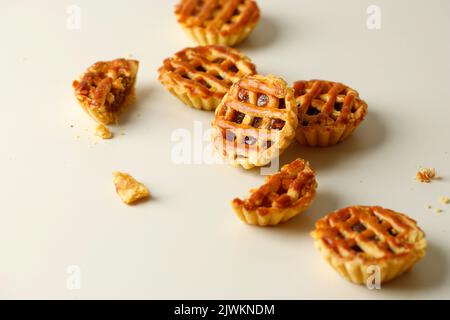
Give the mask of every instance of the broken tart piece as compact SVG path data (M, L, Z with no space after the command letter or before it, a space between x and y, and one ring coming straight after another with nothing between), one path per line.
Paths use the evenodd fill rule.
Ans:
M113 180L117 193L125 204L129 205L134 204L141 200L148 198L150 195L148 188L143 184L137 181L130 175L126 173L118 172L113 172Z
M404 214L376 206L352 206L332 212L316 222L316 228L311 234L315 241L315 245L325 259L341 276L357 284L367 284L367 280L378 270L381 283L392 280L411 269L415 263L424 257L427 245L425 234L418 226L416 222Z
M305 211L311 204L316 195L317 183L314 170L310 166L308 162L302 159L297 159L282 168L280 172L266 178L265 184L258 188L251 190L248 198L244 200L237 198L232 201L232 206L239 219L249 224L261 226L274 226L287 221Z
M134 90L139 64L137 60L117 59L112 61L102 62L98 62L89 67L85 73L81 75L79 79L73 82L73 86L77 100L86 112L96 121L103 124L108 124L117 123L119 115L134 98Z

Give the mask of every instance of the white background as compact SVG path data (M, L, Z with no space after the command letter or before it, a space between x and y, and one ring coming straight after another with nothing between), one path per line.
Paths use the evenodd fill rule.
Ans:
M11 1L1 0L0 38L1 97L0 154L1 181L0 186L0 298L297 298L377 299L382 298L449 298L450 206L439 205L438 197L450 194L450 84L449 1L363 0L328 1L261 0L262 20L252 36L240 49L252 58L261 74L272 73L283 77L290 83L299 79L321 78L343 82L357 89L369 105L369 116L351 139L339 146L327 149L305 149L295 143L281 159L285 163L297 157L307 158L317 170L319 190L315 203L305 214L282 226L265 229L245 225L236 219L229 205L231 198L245 196L249 189L261 185L263 178L257 170L247 171L224 165L175 165L171 160L171 134L180 127L193 131L195 121L200 121L204 130L208 129L213 114L189 109L167 93L157 80L157 69L165 58L193 43L180 29L173 14L174 1ZM316 220L333 210L352 204L381 205L407 214L416 219L427 234L429 246L426 258L410 273L376 291L352 284L341 278L326 264L315 250L309 234ZM71 87L72 80L94 62L130 55L141 61L137 87L138 103L119 126L111 129L117 134L113 140L103 141L93 135L94 122L77 106ZM134 207L125 206L115 193L111 176L113 170L129 172L148 185L153 195L152 200ZM413 179L419 166L435 167L442 179L426 186ZM366 8L372 4L380 5L382 12L382 27L380 31L368 30ZM81 9L81 31L68 30L66 7L76 3ZM81 269L81 290L69 290L66 286L68 265L78 265ZM424 208L428 204L442 207L445 211L440 215Z

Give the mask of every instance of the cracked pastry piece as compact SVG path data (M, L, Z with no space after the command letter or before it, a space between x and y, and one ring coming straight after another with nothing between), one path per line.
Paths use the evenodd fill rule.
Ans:
M183 0L176 6L175 13L179 22L186 33L194 39L198 43L202 45L210 45L215 44L233 46L238 44L248 37L256 26L260 19L260 11L255 1L251 0Z
M248 198L244 200L237 198L232 201L232 206L239 219L249 224L261 226L274 226L287 221L305 211L311 204L316 194L317 184L314 171L310 166L308 162L302 159L297 159L291 163L282 167L281 171L273 175L266 178L265 184L258 188L251 190Z
M85 73L77 80L73 81L73 86L76 97L82 107L92 118L98 122L106 125L116 123L121 112L132 102L134 95L134 89L139 63L137 60L117 59L112 61L102 62L98 62L89 67Z
M433 168L421 168L416 174L416 180L422 183L431 183L433 179L437 178L436 177L436 170Z
M287 86L284 80L271 76L254 75L243 78L233 85L216 110L214 119L212 123L212 139L214 147L229 163L235 166L241 165L245 170L257 166L263 166L271 162L273 158L277 157L288 147L295 137L295 130L297 126L297 112L292 89Z
M113 136L112 132L104 125L103 124L99 124L96 128L95 130L95 134L99 137L103 139L111 139Z
M130 175L126 173L117 172L113 172L113 180L117 193L125 204L130 205L134 204L140 201L150 197L149 189L143 184L137 181Z
M424 257L427 244L424 232L420 229L415 221L403 214L376 206L353 206L333 212L316 222L316 228L311 234L315 241L315 245L325 259L340 275L357 284L367 284L367 280L371 277L377 268L380 272L380 279L382 283L392 280L411 269L415 263Z
M250 59L243 55L238 50L222 46L200 46L193 48L187 48L177 53L171 58L165 60L162 67L159 70L159 80L167 90L187 105L194 108L204 110L215 110L224 96L228 91L232 84L244 76L256 74L256 67L251 63Z
M296 138L301 145L315 147L319 146L324 147L335 145L349 137L364 119L368 111L368 107L365 101L359 98L358 92L341 83L319 80L312 80L308 81L298 81L293 84L298 111L299 124L297 128Z

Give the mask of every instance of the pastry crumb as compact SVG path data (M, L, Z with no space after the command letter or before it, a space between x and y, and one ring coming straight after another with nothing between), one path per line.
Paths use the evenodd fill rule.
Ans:
M111 139L113 135L105 125L101 124L100 124L96 127L95 132L95 134L99 137L103 139Z
M436 208L435 211L437 213L441 213L442 211L442 209L438 208Z
M130 175L126 173L118 172L113 172L113 181L115 185L116 191L117 193L125 204L130 205L135 203L141 200L148 198L150 195L148 188L143 184L137 181Z
M434 168L421 168L416 174L416 178L419 182L424 183L430 183L432 180L436 178L436 172Z
M433 208L432 205L428 204L429 205L426 205L427 210L428 209L432 209Z
M450 198L445 196L443 196L440 198L440 202L443 204L449 204L450 202Z

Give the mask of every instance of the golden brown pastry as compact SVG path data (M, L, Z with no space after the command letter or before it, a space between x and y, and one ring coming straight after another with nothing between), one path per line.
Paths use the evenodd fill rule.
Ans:
M193 48L187 48L179 52L173 57L165 60L163 65L159 70L159 80L167 90L177 97L187 105L202 110L215 110L218 105L233 83L237 81L244 76L256 74L256 69L249 59L238 51L238 50L222 46L200 46Z
M231 46L236 45L246 39L256 26L260 18L260 11L255 1L251 0L182 0L176 7L175 13L179 22L187 34L193 38L198 43L202 45L210 45L215 44Z
M270 163L272 159L279 156L290 144L294 138L297 125L297 118L295 102L292 89L287 86L284 80L271 76L254 75L243 78L234 84L217 109L212 124L212 139L215 149L232 165L240 165L246 169L256 166L263 166Z
M313 147L319 146L324 147L335 145L349 137L366 116L368 108L366 102L359 98L358 92L340 83L320 80L312 80L310 81L298 81L294 83L294 87L295 97L298 108L298 113L299 123L297 130L296 137L300 144Z
M366 284L368 279L374 272L368 268L378 267L380 271L380 279L382 283L392 280L412 268L415 263L424 257L427 244L424 232L418 227L416 222L403 214L376 206L353 206L333 212L316 222L316 228L311 234L315 241L315 245L327 262L342 276L355 283Z
M80 104L87 113L96 121L103 124L109 124L116 123L120 114L133 99L134 95L134 90L139 64L137 60L117 59L116 60L104 62L98 62L91 66L79 79L73 82L73 87L75 91L75 95Z
M250 224L261 226L274 226L287 221L305 211L311 204L316 194L317 183L315 177L315 172L310 166L308 162L302 159L297 159L282 168L280 172L266 178L265 184L258 188L250 191L248 199L242 200L237 198L232 201L232 206L238 217L243 221Z

